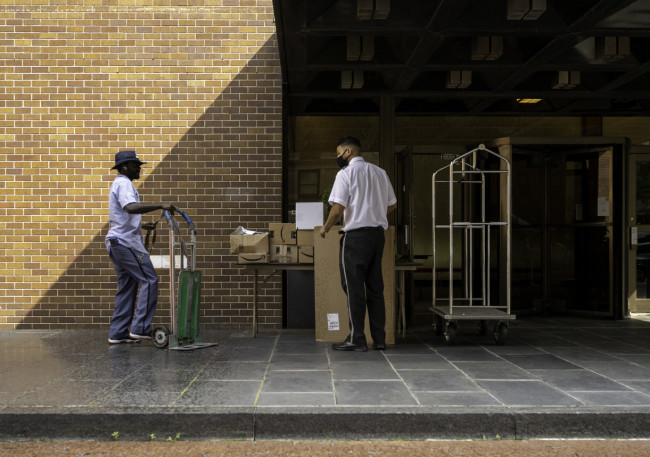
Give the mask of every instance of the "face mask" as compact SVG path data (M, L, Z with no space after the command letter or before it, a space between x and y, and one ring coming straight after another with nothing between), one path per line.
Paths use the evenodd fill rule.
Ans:
M347 164L347 159L344 159L343 156L345 154L341 154L343 155L337 157L336 160L337 164L340 168L344 168L348 163Z

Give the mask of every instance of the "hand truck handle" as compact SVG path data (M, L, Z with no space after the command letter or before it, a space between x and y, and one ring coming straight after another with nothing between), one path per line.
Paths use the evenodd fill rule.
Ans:
M195 233L195 228L193 222L189 216L183 211L180 209L176 207L174 207L175 211L179 213L185 220L189 226L190 229L192 233Z

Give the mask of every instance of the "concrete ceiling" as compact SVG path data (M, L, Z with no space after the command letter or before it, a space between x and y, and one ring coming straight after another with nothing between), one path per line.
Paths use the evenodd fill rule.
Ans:
M288 106L291 115L379 114L382 96L387 95L397 115L473 115L650 116L650 0L274 0L274 5ZM518 99L542 99L536 103L520 103Z

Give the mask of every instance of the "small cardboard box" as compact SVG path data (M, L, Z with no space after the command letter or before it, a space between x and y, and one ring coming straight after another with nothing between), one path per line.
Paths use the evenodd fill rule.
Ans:
M314 246L314 241L315 232L313 229L309 230L305 230L297 229L297 244L300 246Z
M298 263L310 264L314 264L314 245L310 246L298 246Z
M260 252L256 253L252 252L253 253L242 253L238 254L238 264L257 263L269 263L269 256L268 252Z
M324 204L321 202L296 202L296 228L299 230L313 230L314 227L324 225Z
M269 235L266 233L258 233L256 234L230 235L230 250L231 254L248 253L268 253L269 247Z
M269 223L269 239L270 245L297 245L297 240L296 225L292 223Z
M273 263L298 263L298 245L271 245L270 260Z
M341 236L333 229L324 237L315 237L314 250L315 312L315 329L317 341L332 342L342 342L349 334L349 323L347 303L347 298L342 288L339 267L339 243ZM394 254L395 228L391 226L385 233L385 243L382 261L382 270L384 285L384 295L386 314L386 344L394 344L395 340L395 261ZM368 344L372 343L369 330L368 317L366 313L365 332Z

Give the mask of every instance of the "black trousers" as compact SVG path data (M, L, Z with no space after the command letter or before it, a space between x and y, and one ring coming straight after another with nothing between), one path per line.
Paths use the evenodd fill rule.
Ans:
M385 343L385 318L384 288L382 272L382 258L385 240L383 227L371 227L344 232L340 242L340 253L339 262L342 286L347 296L350 326L350 334L347 339L354 344L367 344L364 330L366 307L368 312L371 335L374 343Z

